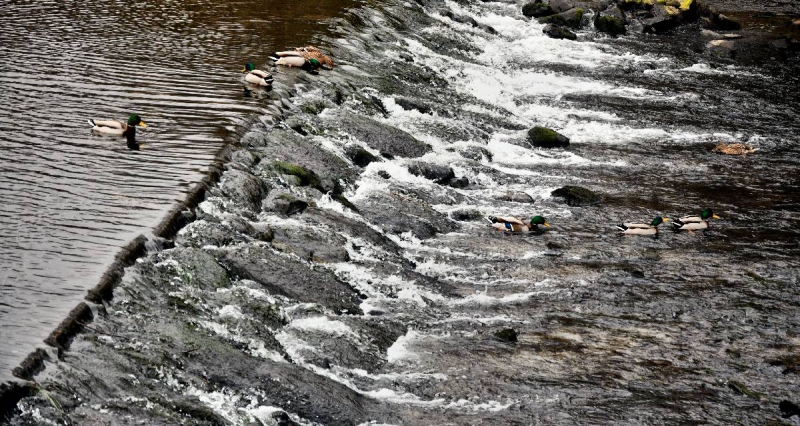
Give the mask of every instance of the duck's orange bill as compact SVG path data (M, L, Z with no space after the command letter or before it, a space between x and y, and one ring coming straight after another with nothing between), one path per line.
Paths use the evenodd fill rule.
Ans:
M715 214L713 214L712 217L714 219L721 219L721 217L720 217Z
M139 124L140 127L145 128L147 127L146 123L142 121Z
M545 221L544 224L545 227L550 227L550 224L549 223Z

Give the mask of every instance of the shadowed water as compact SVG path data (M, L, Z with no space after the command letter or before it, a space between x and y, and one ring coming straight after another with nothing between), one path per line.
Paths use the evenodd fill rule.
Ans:
M328 29L323 21L341 12L346 0L283 2L246 1L222 2L202 1L143 2L9 1L3 3L0 36L0 171L3 182L0 194L0 378L6 378L9 371L47 335L98 280L119 247L139 233L148 232L192 183L198 181L219 148L233 140L238 128L264 110L256 93L244 92L238 72L246 61L262 67L271 51L305 43ZM150 127L136 132L141 151L129 151L123 139L91 135L86 119L124 119L131 113L139 113Z

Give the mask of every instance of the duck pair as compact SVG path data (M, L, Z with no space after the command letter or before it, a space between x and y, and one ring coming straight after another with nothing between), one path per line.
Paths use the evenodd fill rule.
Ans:
M330 69L334 68L333 60L319 49L313 46L300 47L293 50L277 52L269 58L275 61L275 65L300 68L313 73L317 73L320 68ZM249 83L261 86L271 86L274 80L272 74L262 70L256 69L254 64L248 62L242 71L245 75L245 80Z
M710 228L710 219L721 219L715 214L712 209L708 208L702 211L699 216L689 216L674 220L672 224L675 231L685 230L691 232ZM658 235L658 226L671 220L666 217L656 216L650 224L636 223L624 223L615 227L620 230L622 234L633 235Z
M542 225L546 227L551 227L544 217L537 215L530 219L529 223L526 223L515 217L507 216L503 217L499 216L491 216L487 219L492 223L492 227L496 230L501 231L519 233L540 231L539 225Z

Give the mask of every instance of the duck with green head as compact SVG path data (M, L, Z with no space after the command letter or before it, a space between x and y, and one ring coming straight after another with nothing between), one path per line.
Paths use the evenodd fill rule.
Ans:
M629 235L658 235L658 226L670 219L666 217L656 216L650 224L638 223L624 223L616 226L622 234Z
M126 122L115 120L101 120L89 119L88 122L94 132L106 135L119 136L125 136L129 144L135 143L136 125L146 129L147 125L138 114L130 114Z
M246 82L257 85L262 86L271 86L274 80L273 75L265 71L256 69L254 63L247 63L241 72L246 74L244 78Z
M514 217L506 216L507 217L495 216L491 216L487 218L492 224L493 229L500 231L519 233L540 231L539 225L543 225L545 227L550 227L550 225L544 217L538 215L533 217L527 224L521 220Z
M710 227L710 219L722 219L715 214L712 209L706 207L700 214L700 216L689 216L678 219L673 222L673 226L675 231L686 230L691 232L693 231L707 229Z
M322 64L317 58L307 58L300 55L288 54L291 53L297 53L295 52L277 52L275 55L270 57L275 63L275 65L280 65L290 67L295 67L300 68L313 74L316 74L321 67L322 69Z

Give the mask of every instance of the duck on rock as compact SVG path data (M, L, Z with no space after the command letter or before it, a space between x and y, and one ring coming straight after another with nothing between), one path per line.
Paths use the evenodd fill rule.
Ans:
M670 219L666 217L656 216L650 224L638 223L624 223L616 226L616 228L620 230L622 234L631 235L658 235L658 226Z
M274 80L273 76L268 72L262 70L256 69L253 63L247 63L241 72L246 74L244 78L246 82L257 85L262 86L271 86Z
M498 216L491 216L487 219L492 223L492 227L498 231L502 231L518 233L531 232L540 231L539 225L542 225L546 227L550 227L550 225L544 217L537 215L532 218L528 224L517 218L509 216L504 217Z
M700 214L700 216L691 216L683 217L672 222L675 231L685 230L691 232L698 230L708 229L710 226L710 219L722 219L715 214L712 209L706 207Z

